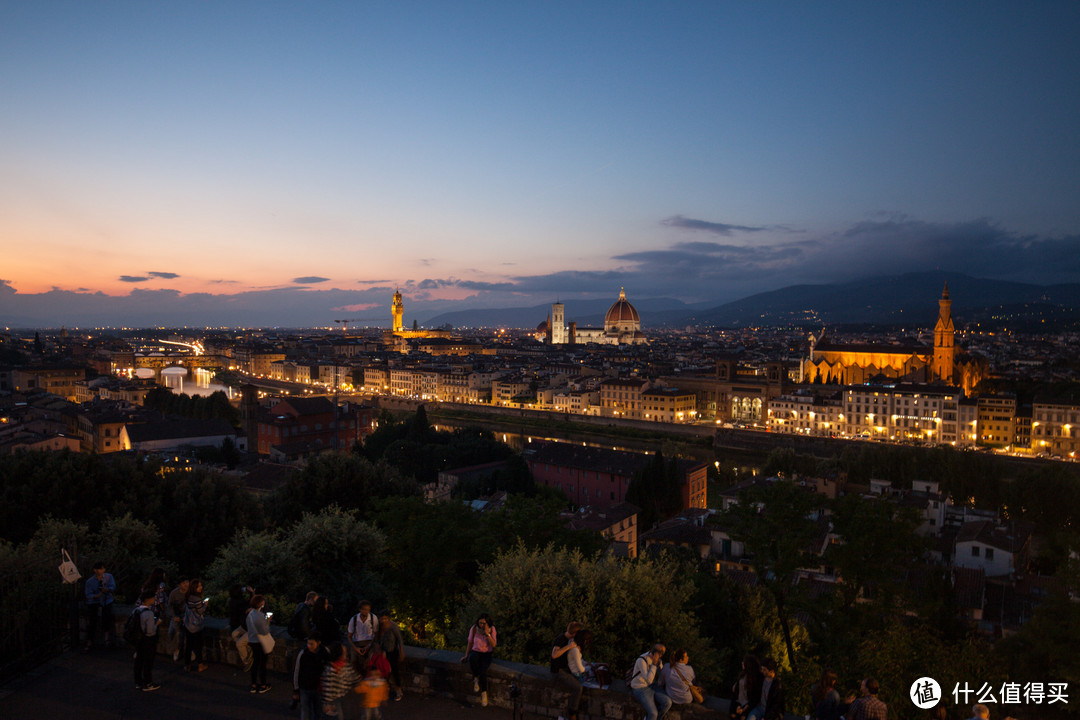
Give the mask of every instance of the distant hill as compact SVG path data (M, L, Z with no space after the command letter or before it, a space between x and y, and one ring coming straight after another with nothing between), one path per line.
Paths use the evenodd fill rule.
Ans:
M848 282L816 285L795 285L718 305L710 303L687 304L672 298L629 299L639 311L644 328L700 326L739 327L762 325L912 324L923 327L932 327L937 315L937 300L948 281L954 318L959 327L972 322L992 322L998 325L1014 322L1019 326L1045 322L1080 324L1080 284L1038 285L977 278L958 273L930 272L867 278ZM528 307L461 310L443 313L423 321L426 326L534 328L550 314L550 303ZM566 300L565 318L582 326L600 326L613 300Z
M937 301L947 280L952 301L952 313L957 325L986 321L1030 323L1046 317L1080 320L1080 283L1046 286L976 278L962 274L934 272L875 277L850 282L820 285L795 285L677 317L669 321L672 326L698 325L743 327L756 325L817 324L903 324L908 322L921 326L932 326L937 316Z

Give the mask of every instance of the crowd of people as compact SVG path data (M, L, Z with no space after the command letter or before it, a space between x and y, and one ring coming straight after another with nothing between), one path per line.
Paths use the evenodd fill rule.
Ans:
M288 624L288 634L304 643L293 661L293 708L299 707L301 720L344 717L344 699L351 693L361 694L365 720L381 718L381 706L391 698L397 702L404 696L400 669L406 653L402 633L387 611L373 613L371 603L361 600L343 633L328 599L313 590L297 605ZM163 568L155 568L140 590L132 617L125 625L125 637L134 647L135 688L149 693L161 687L152 679L160 628L164 626L174 662L182 662L187 672L205 671L203 634L208 603L202 579L181 576L170 593ZM627 688L644 712L644 720L660 720L673 708L684 708L702 700L703 689L694 684L696 677L687 651L680 648L669 654L664 644L657 643L637 657L625 677ZM267 664L274 645L266 599L251 586L230 587L227 611L230 635L242 666L250 675L250 694L268 693ZM560 720L577 720L583 688L610 686L610 672L605 664L584 661L593 633L579 622L571 622L553 641L549 664L555 686L567 692L567 706ZM730 720L782 720L787 711L785 691L775 660L746 656L731 691ZM840 697L837 673L827 669L810 689L812 717L818 720L886 720L888 713L877 680L868 677L861 682L859 696ZM114 599L117 584L103 562L97 562L85 584L87 652L100 630L107 646L115 642ZM491 616L481 613L468 631L462 663L468 665L481 706L488 706L488 674L498 643L498 634ZM988 720L989 712L984 704L972 707L972 720ZM944 706L929 711L928 718L946 720Z
M401 631L388 612L373 613L369 602L362 600L343 633L328 599L312 591L297 605L288 624L288 634L303 642L292 663L293 708L299 708L301 719L344 718L344 700L351 692L360 695L365 720L381 719L381 706L390 699L402 700L401 666L406 651ZM181 662L187 672L200 673L209 668L204 658L204 634L206 614L210 601L201 578L181 576L171 591L167 587L164 570L156 567L142 586L130 618L125 623L124 637L134 648L134 688L148 693L161 688L152 678L161 628L165 627L165 642L174 662ZM250 677L250 694L268 693L267 666L274 644L266 598L253 587L236 585L229 589L227 607L229 633L241 665ZM117 644L113 608L116 583L103 562L96 563L84 587L87 641L84 650L90 651L99 632L107 648ZM484 670L474 670L484 683L486 705L486 672L494 647L494 627L480 633L488 640ZM476 648L485 653L480 637Z

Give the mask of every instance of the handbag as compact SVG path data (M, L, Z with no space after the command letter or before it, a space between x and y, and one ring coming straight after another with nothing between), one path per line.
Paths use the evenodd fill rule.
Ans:
M261 648L266 655L271 654L275 645L275 641L272 635L268 633L264 634L257 632L254 620L254 613L261 612L258 610L253 609L249 610L245 620L245 624L250 631L255 633Z
M690 683L679 669L677 664L672 663L672 668L679 676L682 681L688 688L691 694L694 703L704 703L704 695L703 688Z
M62 549L62 562L58 568L64 584L71 584L75 583L82 577L77 567L72 560L66 549Z

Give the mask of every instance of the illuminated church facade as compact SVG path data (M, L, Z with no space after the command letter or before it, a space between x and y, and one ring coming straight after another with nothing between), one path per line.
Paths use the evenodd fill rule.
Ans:
M955 347L955 330L951 314L951 302L946 282L939 304L939 314L934 328L934 346L914 345L845 344L829 341L823 332L821 338L810 337L810 351L802 366L802 377L804 382L824 382L844 384L863 384L882 377L910 382L948 385L962 388L966 394L971 394L978 382L987 376L988 368L986 359L963 352Z
M607 310L603 327L579 327L575 322L565 323L565 305L560 302L553 303L550 317L540 324L535 331L537 339L552 345L573 344L636 345L649 343L641 328L641 321L638 311L626 298L625 289L621 288L618 300Z

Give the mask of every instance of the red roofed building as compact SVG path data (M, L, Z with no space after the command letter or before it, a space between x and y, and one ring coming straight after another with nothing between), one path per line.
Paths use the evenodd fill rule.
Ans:
M301 397L284 399L277 403L267 412L262 413L258 420L258 452L262 455L269 455L273 447L302 443L320 450L335 449L335 427L338 427L336 449L348 450L357 441L370 434L374 415L374 408L347 403L339 408L335 419L334 403L326 397Z

